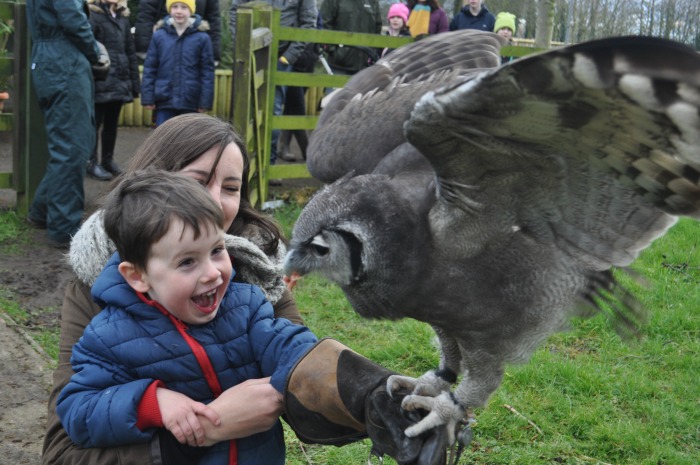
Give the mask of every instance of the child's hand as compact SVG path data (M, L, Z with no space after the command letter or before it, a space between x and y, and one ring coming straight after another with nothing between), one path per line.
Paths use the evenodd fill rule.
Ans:
M145 108L149 110L155 110L156 108L156 106L151 104L152 105L144 105L144 109Z
M158 402L164 426L171 432L180 443L192 446L200 446L204 445L206 439L204 430L197 415L201 415L217 426L220 424L220 419L218 414L214 410L200 402L194 401L183 394L163 388L158 388L156 392Z
M198 107L197 112L201 113L205 113L208 111L204 108L199 108Z

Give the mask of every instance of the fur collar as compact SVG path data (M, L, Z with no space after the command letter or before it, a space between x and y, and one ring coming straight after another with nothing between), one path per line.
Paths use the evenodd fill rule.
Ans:
M106 10L102 8L103 3L98 0L88 0L87 3L89 9L91 13L105 14ZM116 11L124 17L129 17L130 13L126 0L119 0L117 3L117 7ZM104 4L107 9L109 7L105 4Z
M248 239L227 234L225 238L226 247L233 259L233 263L236 274L241 281L256 285L262 289L270 302L274 304L280 299L285 289L285 285L282 280L282 261L286 252L285 246L281 243L275 257L269 257L254 243L261 240L260 236L254 233ZM110 257L117 250L113 242L108 238L103 226L102 217L101 209L88 218L73 238L67 259L77 277L88 286L92 286Z

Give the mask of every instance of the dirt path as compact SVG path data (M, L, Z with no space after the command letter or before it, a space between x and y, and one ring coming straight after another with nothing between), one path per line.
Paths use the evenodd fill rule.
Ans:
M0 463L11 464L39 464L43 437L45 429L47 396L51 385L51 371L48 356L36 350L35 345L29 336L24 336L23 330L6 319L0 311L0 406Z
M28 314L27 320L17 324L8 317L4 311L0 310L0 464L15 464L38 465L41 461L41 451L46 419L48 394L52 383L52 361L31 338L36 329L44 327L57 328L59 324L59 313L66 282L73 276L64 260L61 252L47 245L45 231L29 230L26 237L4 242L0 247L0 292L4 292ZM149 129L137 128L120 128L115 155L118 162L124 164L149 133ZM86 211L94 208L97 200L109 183L85 179ZM0 171L11 170L11 140L6 133L0 133ZM0 208L11 208L15 202L14 191L0 190Z

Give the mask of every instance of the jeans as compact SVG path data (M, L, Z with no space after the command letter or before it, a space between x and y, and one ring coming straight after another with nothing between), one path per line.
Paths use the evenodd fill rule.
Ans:
M154 113L155 113L155 127L159 126L166 121L171 118L184 114L196 112L191 110L173 109L156 109Z

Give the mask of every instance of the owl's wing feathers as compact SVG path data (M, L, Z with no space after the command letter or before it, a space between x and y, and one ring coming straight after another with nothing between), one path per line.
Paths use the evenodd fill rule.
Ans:
M382 158L405 141L402 127L418 99L427 92L477 70L496 67L499 62L499 50L503 39L494 34L485 34L478 31L464 30L432 36L397 49L373 66L353 76L344 87L335 94L328 105L322 111L308 149L307 167L314 177L324 182L332 182L353 170L357 175L371 173ZM362 140L358 141L357 134L363 134Z
M524 231L541 241L552 242L591 270L605 270L612 265L625 266L674 223L676 215L700 216L700 56L694 50L666 40L636 37L600 40L523 59L429 93L419 101L405 127L407 139L428 158L439 178L441 200L470 213L486 229L495 224ZM508 219L500 224L492 219L492 214Z

